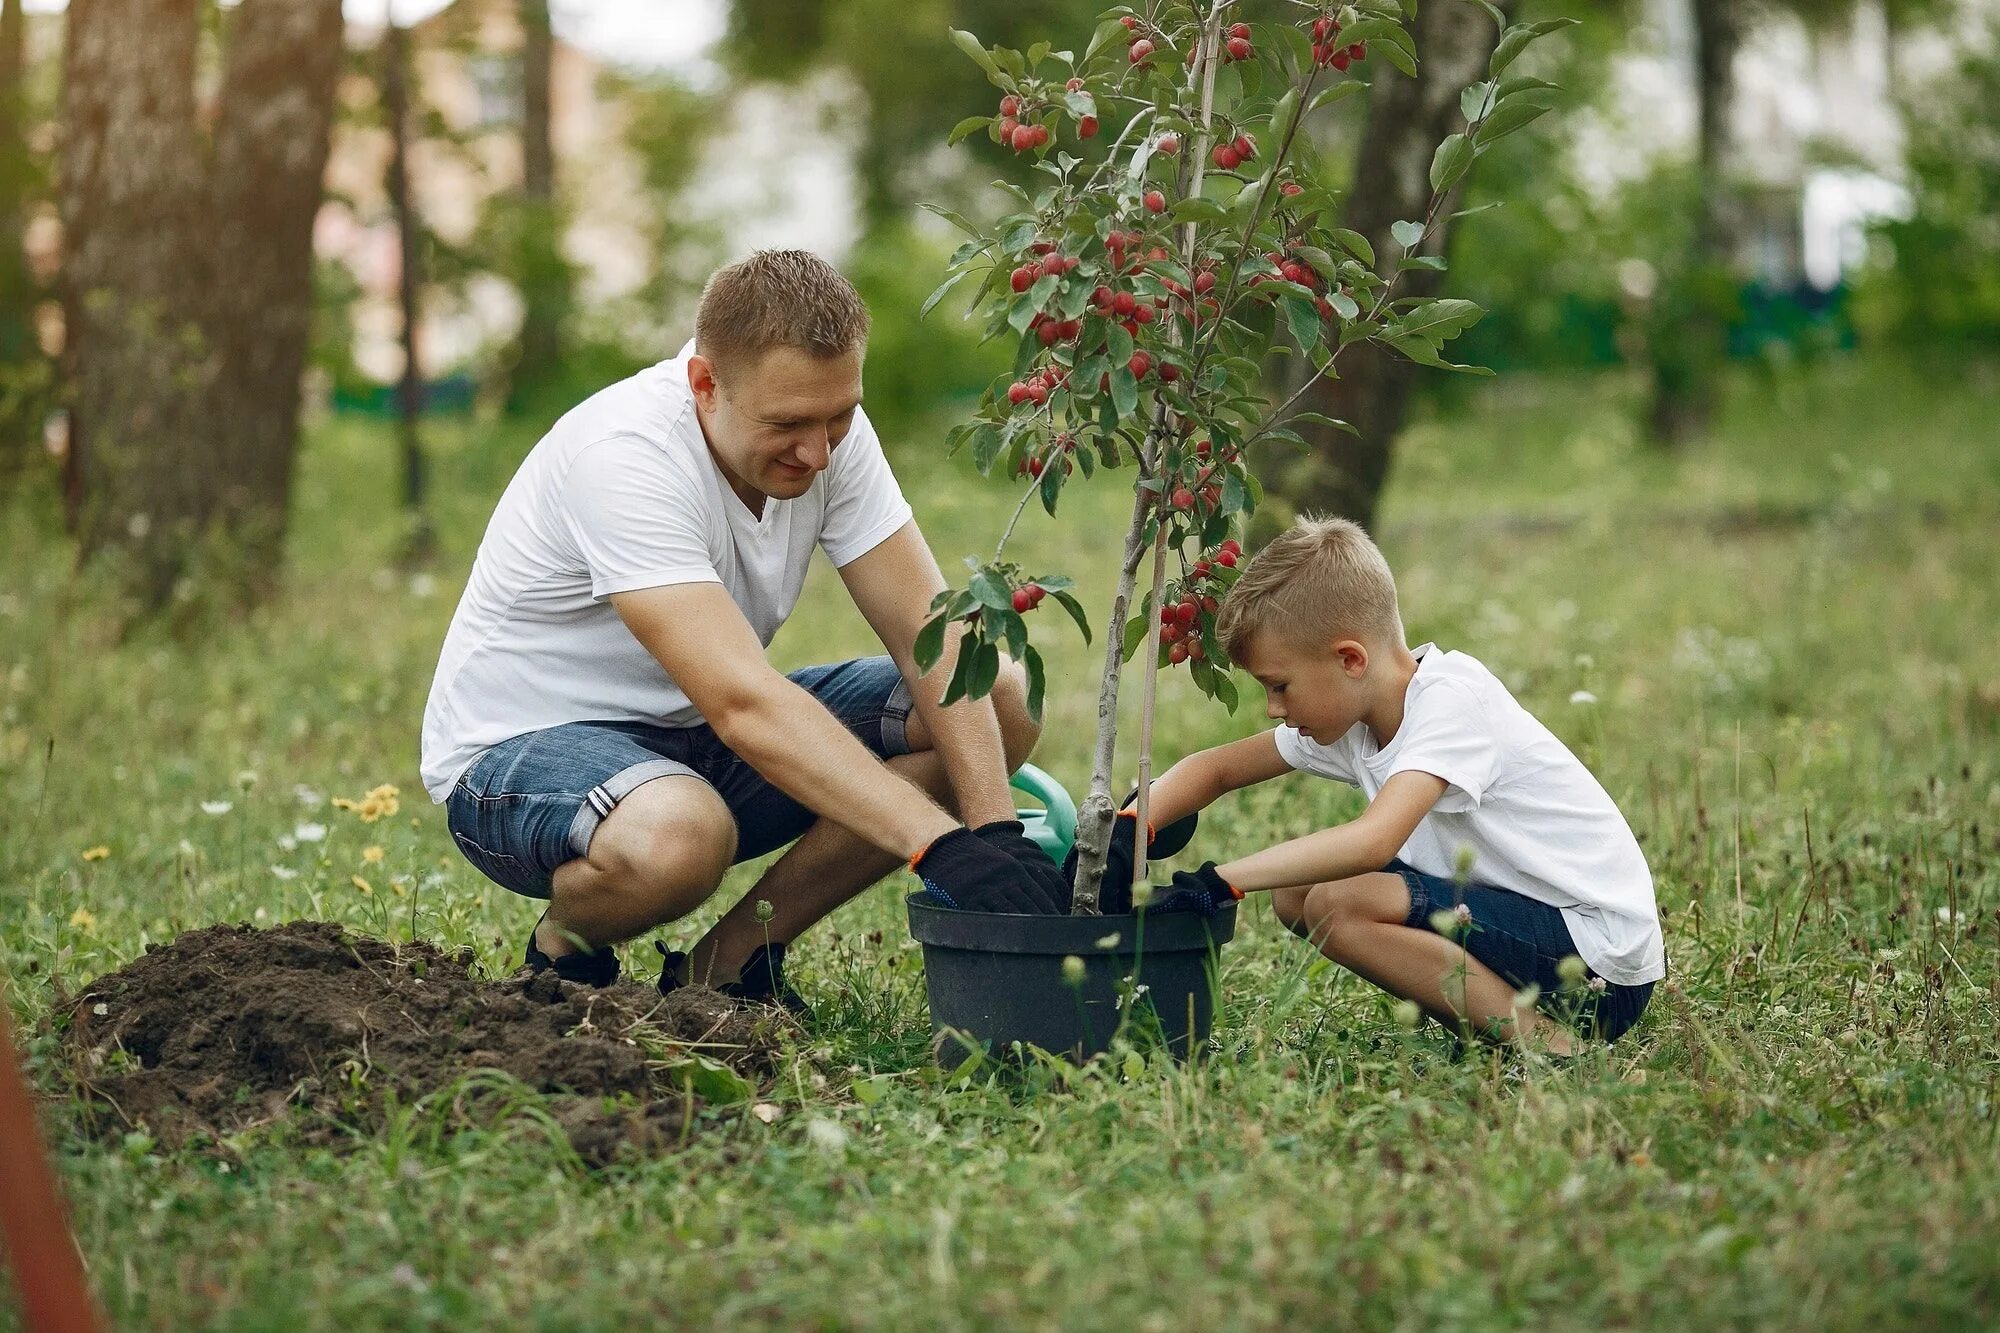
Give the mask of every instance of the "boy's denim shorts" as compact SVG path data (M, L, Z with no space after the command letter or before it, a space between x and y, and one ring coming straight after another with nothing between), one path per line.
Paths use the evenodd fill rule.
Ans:
M1604 982L1602 990L1592 989L1597 975L1587 967L1581 984L1566 983L1558 971L1565 957L1579 956L1560 909L1509 890L1475 884L1461 886L1450 878L1430 875L1395 859L1385 869L1404 878L1411 904L1405 925L1433 931L1432 914L1464 904L1470 912L1472 925L1461 938L1467 952L1516 988L1539 987L1541 1010L1612 1042L1638 1020L1648 1003L1654 983L1626 985Z
M471 865L503 887L530 897L548 899L556 867L586 854L593 833L618 802L645 782L669 775L697 776L720 795L737 822L737 862L765 855L802 835L819 817L774 786L724 745L709 726L665 727L634 721L583 721L515 736L482 752L455 784L446 804L450 832ZM913 700L892 658L884 656L805 668L790 674L876 755L885 758L910 753L905 730Z

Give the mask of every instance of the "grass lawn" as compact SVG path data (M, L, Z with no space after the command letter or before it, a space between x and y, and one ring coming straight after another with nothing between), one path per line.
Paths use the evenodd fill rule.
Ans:
M1991 1326L2000 1315L2000 1144L2000 540L1999 367L1840 363L1738 385L1713 443L1671 461L1645 453L1620 380L1510 378L1430 414L1406 440L1381 530L1413 635L1480 656L1598 772L1643 839L1657 879L1673 974L1630 1037L1560 1072L1451 1061L1437 1032L1401 1028L1379 992L1329 966L1251 903L1225 956L1216 1055L1192 1070L1144 1054L1013 1084L953 1084L928 1071L921 964L901 922L902 879L852 905L795 949L795 978L821 1013L763 1095L783 1109L774 1124L728 1109L683 1152L594 1174L575 1170L531 1120L448 1132L423 1116L336 1152L278 1125L202 1151L86 1140L63 1103L48 1116L95 1286L120 1325L1065 1326L1128 1329L1368 1325ZM330 423L310 438L284 595L254 616L123 636L32 507L0 527L0 960L14 1014L46 1061L50 998L195 925L315 917L473 950L494 973L511 969L536 908L483 881L459 857L416 781L416 730L443 631L490 505L530 438L454 426L437 433L443 563L433 577L394 573L393 446L380 430ZM1007 494L917 441L895 442L900 472L943 562L991 548ZM1127 500L1101 480L1066 497L1068 523L1024 520L1018 545L1031 567L1075 573L1100 619ZM1193 850L1221 859L1354 813L1348 788L1294 776L1214 810ZM1097 656L1053 610L1041 620L1054 682L1041 763L1078 791L1086 779ZM781 666L870 651L868 633L823 568L773 650ZM1175 680L1163 690L1162 759L1261 726L1260 691L1232 718ZM370 825L324 802L397 784L401 814ZM681 948L704 926L691 919L665 932Z

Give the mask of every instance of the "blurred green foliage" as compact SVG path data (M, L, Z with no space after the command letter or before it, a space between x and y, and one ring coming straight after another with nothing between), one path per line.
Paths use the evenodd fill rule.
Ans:
M1887 337L1947 344L2000 345L2000 21L1990 26L1984 50L1966 48L1949 74L1905 97L1902 108L1908 132L1906 155L1912 214L1907 220L1883 222L1876 230L1877 245L1857 299L1857 317L1867 331Z

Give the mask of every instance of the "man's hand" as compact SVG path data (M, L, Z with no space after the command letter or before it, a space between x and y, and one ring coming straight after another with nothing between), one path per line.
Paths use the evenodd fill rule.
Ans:
M1017 820L990 822L973 830L983 842L1007 854L1047 896L1056 912L1066 913L1071 909L1073 898L1072 877L1055 864L1039 846L1026 837L1024 825Z
M999 913L1054 915L1066 910L1011 856L970 829L960 827L940 837L912 859L911 865L933 897L948 908Z

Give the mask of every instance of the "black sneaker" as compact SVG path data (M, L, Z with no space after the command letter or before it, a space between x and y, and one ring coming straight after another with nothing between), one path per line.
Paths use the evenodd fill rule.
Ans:
M771 943L757 948L742 967L738 980L718 987L721 994L754 1002L781 1006L802 1022L810 1022L814 1014L808 1003L784 981L783 961L787 945L780 943Z
M612 984L618 979L620 968L618 956L613 949L604 948L588 952L576 952L553 959L539 948L535 941L535 931L531 931L523 962L533 976L552 969L559 979L602 989Z

